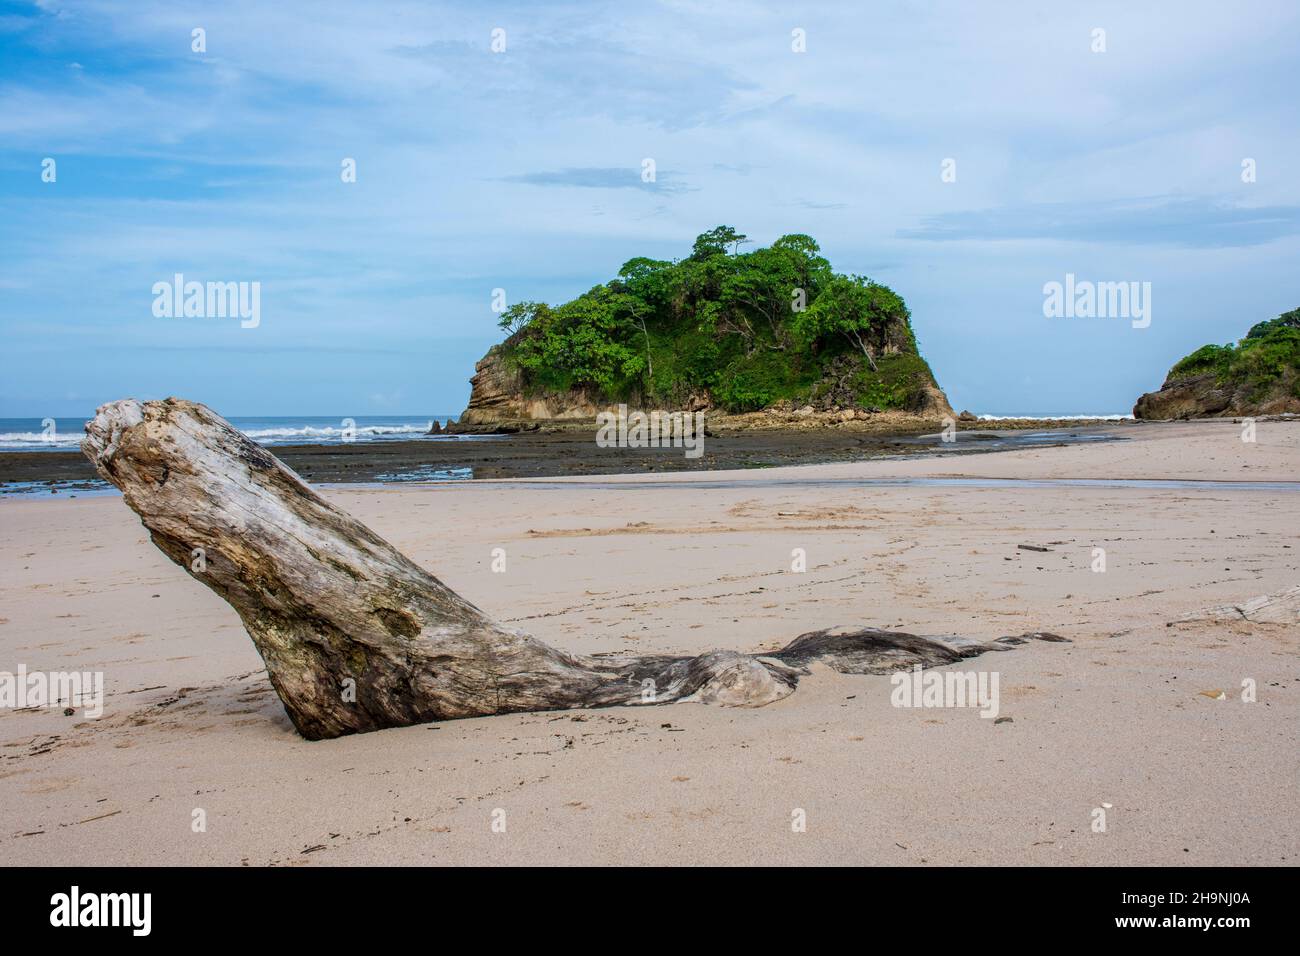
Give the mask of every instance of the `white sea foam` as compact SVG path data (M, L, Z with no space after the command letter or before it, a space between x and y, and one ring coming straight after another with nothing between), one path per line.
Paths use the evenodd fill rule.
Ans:
M346 431L342 425L283 423L266 422L265 427L237 426L242 433L258 443L271 446L298 443L333 443L346 441L367 442L416 438L426 436L433 421L445 422L442 418L432 418L412 423L393 423L359 424L353 429ZM81 428L61 427L51 436L39 431L28 430L0 432L0 451L74 451L78 449L83 435ZM467 436L432 436L435 440Z
M301 427L280 427L240 429L246 436L258 442L287 441L306 438L342 440L344 431L343 427L321 426L303 426ZM407 435L426 435L429 430L429 423L421 425L359 425L352 430L355 440L360 441L383 437Z
M981 420L990 421L1024 420L1029 421L1073 421L1096 420L1114 421L1133 420L1135 416L1131 414L1061 415L996 415L982 414L977 417Z
M0 432L0 450L6 449L15 450L43 448L54 450L74 450L78 448L82 437L81 433L58 433L50 439L39 432Z

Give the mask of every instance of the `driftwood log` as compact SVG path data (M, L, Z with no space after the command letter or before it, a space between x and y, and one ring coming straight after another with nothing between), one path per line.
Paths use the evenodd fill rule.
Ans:
M120 489L162 552L227 601L240 616L295 727L306 738L317 739L425 722L514 712L664 703L686 699L736 706L759 706L788 696L810 663L821 662L842 673L881 674L912 667L946 664L1034 639L1065 640L1042 632L984 642L955 638L936 639L874 629L829 629L801 635L779 652L760 656L717 650L694 657L655 656L599 660L565 653L495 621L347 514L325 501L280 461L203 405L170 399L143 403L129 399L102 406L87 427L82 449L104 478Z
M1203 609L1176 619L1170 624L1204 621L1220 623L1238 621L1258 623L1300 624L1300 586L1294 586L1274 593L1257 596L1237 604L1225 604Z

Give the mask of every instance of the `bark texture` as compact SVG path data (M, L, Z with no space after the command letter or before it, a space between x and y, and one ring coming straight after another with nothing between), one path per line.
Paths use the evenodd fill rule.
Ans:
M323 500L282 463L204 406L179 399L145 402L125 400L102 406L87 427L82 449L103 477L119 488L162 552L227 601L239 614L296 729L310 740L409 724L512 712L663 703L687 699L733 706L761 706L789 695L810 663L821 662L845 674L883 674L920 665L946 664L1034 639L1060 641L1065 639L1041 632L983 642L954 638L939 639L869 628L823 630L801 635L779 652L763 656L716 650L696 657L656 656L600 660L567 654L493 620L346 513Z
M1204 621L1219 622L1242 621L1257 623L1300 624L1300 586L1295 586L1270 594L1262 595L1234 604L1220 605L1204 609L1176 619L1173 623Z

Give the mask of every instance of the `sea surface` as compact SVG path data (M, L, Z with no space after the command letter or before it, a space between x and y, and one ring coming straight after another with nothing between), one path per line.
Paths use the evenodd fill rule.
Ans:
M445 426L449 415L429 416L290 416L232 417L227 420L247 436L262 445L273 446L292 444L340 444L347 441L362 442L409 440L425 437L434 421ZM71 418L0 418L0 451L77 451L84 433L84 425L92 416ZM431 441L456 441L464 436L428 436Z
M434 441L456 441L477 436L426 436L434 421L444 426L452 415L423 416L290 416L231 417L228 421L250 438L265 446L297 444L339 444L350 441L369 442L417 439L427 437ZM0 451L76 451L79 447L86 421L94 415L84 417L38 418L0 418ZM1133 415L1075 415L1053 416L979 415L981 420L1072 420L1095 419L1116 420L1131 419Z

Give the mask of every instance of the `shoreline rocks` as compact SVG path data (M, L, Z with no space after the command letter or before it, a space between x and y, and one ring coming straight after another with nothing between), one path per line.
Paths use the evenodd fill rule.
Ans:
M1133 408L1134 418L1144 420L1184 420L1199 418L1258 417L1262 416L1300 413L1300 397L1283 394L1273 394L1260 398L1253 398L1247 385L1230 382L1219 382L1213 373L1166 381L1158 391L1142 394Z
M521 375L504 360L501 345L495 345L476 363L468 405L457 421L449 421L440 434L510 434L533 431L560 431L591 427L601 411L616 411L619 403L601 401L583 388L564 393L539 392L526 395ZM945 418L958 418L942 390L933 382L922 388L912 408L884 410L877 407L846 407L827 402L823 408L808 404L797 407L789 401L780 401L759 411L731 414L715 407L707 392L693 393L682 408L659 409L665 411L706 412L711 427L735 430L749 428L815 428L853 426L865 422L873 423L871 430L919 430L942 427ZM627 402L631 410L652 411ZM979 421L968 412L964 422Z

